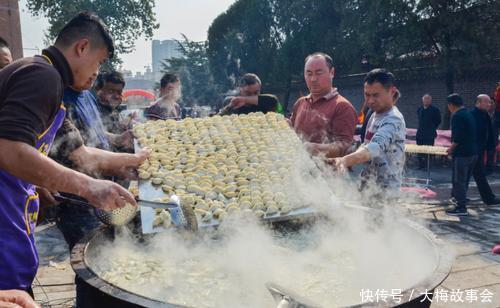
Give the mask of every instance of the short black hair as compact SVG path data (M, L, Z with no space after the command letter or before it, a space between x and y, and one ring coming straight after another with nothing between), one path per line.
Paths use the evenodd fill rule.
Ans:
M9 46L6 40L1 37L0 38L0 48L7 47L5 48L9 48Z
M364 79L364 83L366 83L370 85L374 84L376 82L380 83L384 88L388 89L395 85L395 78L394 74L383 68L376 68L367 73L367 74Z
M101 19L94 13L87 11L82 11L70 20L60 31L56 39L55 44L61 46L67 47L79 40L85 38L89 39L94 47L100 47L105 46L107 49L109 54L109 58L113 57L115 50L113 39L107 27Z
M173 83L175 83L179 81L179 77L175 74L171 73L165 73L161 79L160 82L160 87L163 88L168 84Z
M462 98L459 94L455 93L451 93L447 98L447 103L452 105L455 106L459 107L464 105L463 99Z
M310 54L305 58L305 62L306 64L309 60L310 59L316 57L323 57L325 60L327 65L331 70L334 66L334 65L332 57L325 53L321 52L316 52L311 54Z
M251 73L246 73L241 77L239 81L239 85L240 87L252 85L257 84L262 85L260 78L255 74Z
M120 72L116 71L111 71L113 72L107 72L99 74L96 80L95 87L95 89L100 89L105 86L104 85L104 84L110 82L108 83L120 84L124 86L125 86L125 81L123 76Z

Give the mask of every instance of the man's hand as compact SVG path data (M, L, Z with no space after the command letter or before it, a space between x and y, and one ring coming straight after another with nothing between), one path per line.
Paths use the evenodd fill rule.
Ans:
M150 156L151 150L147 148L145 148L134 154L127 154L130 156L124 160L123 164L121 164L120 170L119 170L114 174L120 178L133 180L138 178L137 170L140 165Z
M0 308L39 308L39 307L27 292L19 290L0 290Z
M58 192L52 192L45 188L41 187L36 187L36 192L38 193L41 207L46 208L59 204L60 203L54 199L53 195Z
M327 158L326 161L328 164L332 165L335 169L341 173L345 173L348 171L348 167L346 166L345 159L342 157L338 157L336 158Z
M137 206L134 196L127 190L121 186L113 182L105 180L98 180L92 179L92 181L87 188L87 190L82 196L91 204L97 208L101 210L108 211L118 208L124 207L128 203Z
M132 130L126 130L126 131L120 134L106 133L107 136L110 143L115 147L121 147L127 149L133 149L133 142L134 136Z
M49 209L53 206L60 204L58 203L60 202L56 201L53 195L58 192L52 192L45 188L40 187L36 187L36 192L38 193L39 199L39 204L40 206L38 215L37 224L41 223L45 218Z
M449 147L446 152L448 156L452 156L454 149L453 147Z
M134 165L128 166L131 167L137 168L150 156L151 152L151 149L147 148L143 148L138 152L134 154L135 158L135 160Z
M119 124L122 129L130 129L134 121L138 121L139 119L137 112L133 112L133 113L127 115Z
M242 107L246 105L247 103L246 99L245 97L237 96L232 98L229 105L234 109L237 109Z
M322 145L318 143L305 142L304 145L306 149L311 155L316 156L321 153L322 149Z

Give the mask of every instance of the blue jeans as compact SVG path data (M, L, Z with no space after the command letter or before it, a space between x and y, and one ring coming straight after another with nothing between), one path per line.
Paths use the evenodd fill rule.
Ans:
M457 204L457 208L462 210L466 210L466 198L470 180L477 158L477 154L472 156L460 157L453 157L452 182L452 197L456 198Z

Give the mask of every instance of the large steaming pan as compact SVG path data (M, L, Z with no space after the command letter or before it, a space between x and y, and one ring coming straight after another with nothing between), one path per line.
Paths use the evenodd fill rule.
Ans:
M75 272L84 282L82 288L88 292L87 300L92 307L180 307L173 304L159 301L127 291L105 281L94 272L89 265L106 249L113 240L113 231L109 228L102 228L96 230L87 236L72 249L71 263ZM352 307L430 307L430 301L421 302L422 296L415 297L415 294L422 294L430 292L440 285L450 272L453 258L448 248L430 231L411 221L405 221L400 224L412 234L428 245L427 250L437 262L431 273L424 280L415 282L411 289L402 291L402 302L372 303L356 305ZM273 227L284 230L286 235L287 230L300 228L301 223L292 223L288 221L275 221L271 223ZM314 302L314 299L301 298L299 293L291 295L279 288L273 288L277 291L281 292L281 296L286 299L294 300ZM377 210L352 208L352 215L363 215L367 214L381 215ZM278 295L274 292L273 296Z

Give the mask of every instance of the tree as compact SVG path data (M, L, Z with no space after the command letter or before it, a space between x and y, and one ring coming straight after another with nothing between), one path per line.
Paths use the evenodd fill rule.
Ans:
M449 94L455 92L455 80L457 75L465 74L471 68L500 57L500 2L493 0L444 0L438 1L422 0L416 2L413 13L415 17L411 26L414 40L411 49L415 51L422 51L432 56L433 66L444 72L444 79ZM448 128L450 113L446 110L443 123L444 128Z
M276 45L271 34L274 20L269 0L240 0L231 5L228 10L217 17L210 26L208 32L208 55L211 69L215 78L222 88L229 89L233 87L237 78L243 74L249 72L258 74L265 83L269 76L273 73Z
M220 99L219 90L215 85L209 65L207 53L207 41L199 42L190 41L184 34L182 42L178 41L181 52L183 56L179 58L168 59L163 62L163 72L177 73L180 78L182 86L182 92L183 100L186 106L199 106L203 105L216 106Z
M216 81L224 87L229 87L233 79L245 72L255 72L261 76L265 84L271 84L286 96L283 103L287 104L292 81L302 81L303 60L307 54L321 50L332 55L338 75L363 73L374 67L385 67L391 69L406 69L404 75L418 74L413 68L422 66L428 74L442 76L449 93L453 93L456 76L466 74L468 69L500 58L500 2L496 0L319 0L237 0L230 8L215 19L209 29L209 61Z
M101 17L110 30L115 40L118 54L128 53L133 50L134 43L138 36L143 35L147 38L152 38L153 34L153 30L160 26L156 23L156 17L153 11L155 0L80 0L76 1L58 0L27 0L27 6L31 13L37 16L41 15L47 17L50 25L47 34L48 41L53 41L56 37L58 33L67 22L79 12L83 10L89 10Z
M303 75L304 61L307 55L319 51L334 55L340 38L340 22L341 18L337 6L337 2L328 0L309 1L305 0L288 1L284 0L272 0L272 6L273 14L275 17L275 27L272 35L279 49L274 53L276 56L275 62L276 66L274 70L275 74L272 76L278 86L284 87L284 98L283 102L286 111L289 101L292 83L295 80L303 80ZM335 62L337 62L336 55Z

